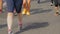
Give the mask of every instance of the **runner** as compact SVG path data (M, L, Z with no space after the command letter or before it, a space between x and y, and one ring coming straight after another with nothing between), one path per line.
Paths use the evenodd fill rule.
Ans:
M0 0L0 13L2 13L2 4L3 6L2 1L4 0Z
M22 14L25 14L29 16L30 14L30 0L23 0L23 10Z
M8 10L7 18L7 22L8 30L8 34L13 34L12 29L13 16L14 9L15 7L16 11L18 14L19 26L21 30L22 26L22 16L21 11L23 0L6 0L7 4L7 12Z
M56 14L54 15L58 16L59 14L59 12L60 0L54 0L55 8Z

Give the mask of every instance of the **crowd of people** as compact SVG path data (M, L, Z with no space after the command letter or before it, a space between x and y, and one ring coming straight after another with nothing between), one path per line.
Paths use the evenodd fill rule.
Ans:
M13 14L16 13L17 13L18 19L19 24L18 22L18 24L21 31L22 27L22 15L28 15L29 17L30 13L30 6L31 0L5 0L6 3L5 4L7 3L6 7L7 5L6 10L8 12L7 15L7 22L8 30L8 34L13 34L12 29L13 18ZM59 14L59 12L60 0L51 0L51 6L54 6L55 5L55 11L57 12L54 14L58 16ZM0 13L2 13L2 9L3 5L2 7L3 3L3 0L0 0ZM23 11L21 11L22 7L23 5ZM38 3L40 3L40 0L38 0ZM53 4L54 1L54 5Z

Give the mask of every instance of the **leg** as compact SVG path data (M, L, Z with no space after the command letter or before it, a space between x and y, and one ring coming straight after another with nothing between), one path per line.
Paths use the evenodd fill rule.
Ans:
M57 6L55 6L56 16L60 15L59 14L59 7Z
M2 0L0 0L0 13L2 13L2 7L3 5L2 2L3 4Z
M56 14L54 15L58 16L59 14L59 5L58 7L59 4L57 0L54 0L55 4L55 8Z
M8 34L11 34L12 30L12 26L13 20L13 14L14 6L14 2L11 0L6 0L7 4L7 12L8 10L7 18L7 22L8 30Z
M27 0L27 13L26 13L29 17L30 13L30 0Z
M8 12L7 17L7 19L8 31L11 31L13 19L13 13L12 12Z
M23 0L23 7L26 8L26 0Z
M20 13L18 13L18 18L19 22L18 25L19 23L19 27L20 29L18 30L22 30L22 14Z
M18 23L21 31L22 25L22 16L21 11L23 0L18 0L16 4L15 3L16 7L16 10L18 14L18 22L20 23Z
M23 9L22 14L26 14L26 0L23 0Z

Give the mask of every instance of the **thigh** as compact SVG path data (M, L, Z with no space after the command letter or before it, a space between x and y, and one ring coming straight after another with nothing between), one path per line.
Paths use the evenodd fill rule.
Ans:
M23 0L16 0L15 6L17 14L18 13L22 12L21 11L22 6L23 2Z
M14 8L14 1L12 0L6 0L7 6L7 11L12 12L13 12Z

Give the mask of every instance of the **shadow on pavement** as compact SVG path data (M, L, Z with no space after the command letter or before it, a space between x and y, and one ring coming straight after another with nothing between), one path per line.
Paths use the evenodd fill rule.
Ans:
M51 1L52 0L47 0L43 1L39 0L30 0L32 1L36 1L42 3L46 3Z
M2 24L1 26L0 24L0 28L8 27L7 26L7 24Z
M52 11L52 9L43 10L42 8L38 9L40 8L36 9L31 9L31 14L43 13L47 13Z
M33 29L35 29L43 27L47 27L49 25L48 22L39 23L37 22L35 23L33 23L27 26L21 30L15 33L16 34L23 33L21 32L27 31Z
M46 3L51 1L49 0L46 0L41 2L39 3Z

